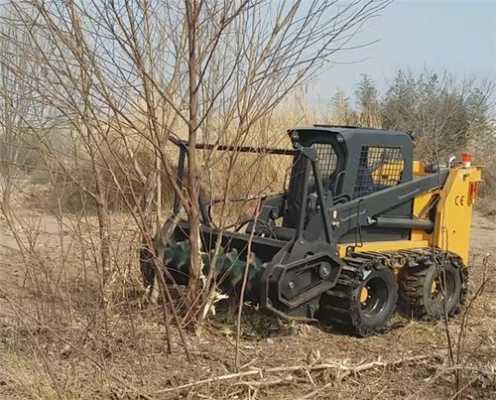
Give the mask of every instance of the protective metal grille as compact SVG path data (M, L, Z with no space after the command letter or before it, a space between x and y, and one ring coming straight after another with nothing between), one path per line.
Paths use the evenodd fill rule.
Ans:
M337 167L337 155L334 149L331 144L313 144L317 154L318 166L322 181L324 186L328 185L331 176L335 171ZM314 179L312 173L311 177L311 181L313 184Z
M399 148L393 148L373 147L363 146L360 155L359 167L357 179L354 189L354 199L400 183L404 165L404 161L401 152Z

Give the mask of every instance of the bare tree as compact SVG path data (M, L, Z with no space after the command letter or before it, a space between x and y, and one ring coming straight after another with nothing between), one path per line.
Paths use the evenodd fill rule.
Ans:
M331 100L331 113L334 124L335 123L343 125L356 125L357 121L357 116L355 112L351 107L349 99L343 90L338 89Z
M33 157L33 147L29 140L26 120L32 122L42 113L43 109L37 102L35 98L36 94L32 87L39 75L39 71L36 65L26 62L25 56L26 48L30 45L29 36L26 31L17 27L11 20L12 14L6 9L3 15L5 22L0 25L0 170L0 178L3 202L8 203L14 180L19 179L21 174L29 171L32 166L29 159Z
M47 2L39 0L9 1L12 21L28 35L30 45L23 56L41 69L36 81L23 81L35 95L36 101L55 111L39 125L27 124L30 133L37 138L51 165L55 167L95 203L98 217L102 293L108 284L112 261L109 234L111 219L109 196L118 194L127 211L131 214L146 243L153 247L152 240L161 209L163 183L176 194L189 219L191 253L189 286L186 300L193 315L205 315L198 312L211 292L213 281L201 284L203 272L200 254L199 231L200 221L199 202L201 181L207 180L206 173L219 158L214 154L202 156L195 147L200 139L216 144L239 146L257 140L255 132L261 121L266 118L289 93L307 80L338 51L346 50L356 31L369 19L389 4L390 0L356 0L345 3L325 0L272 2L264 0L190 0L165 2L156 0L89 1ZM71 154L62 154L54 149L53 139L45 130L56 121L64 121L64 134L78 151L79 168L73 168ZM181 190L174 178L176 159L171 153L171 144L185 139L188 145L187 191ZM228 171L219 188L224 200L220 220L226 222L226 204L232 185L231 172L241 158L234 152L227 161ZM19 79L26 78L17 64L11 65L5 57L0 63ZM81 179L81 161L93 179ZM12 33L5 33L4 38L12 43L16 40ZM141 154L151 154L154 162L150 163ZM159 254L155 254L157 265L161 262ZM38 125L45 127L42 135Z
M358 111L358 118L360 125L368 127L381 127L382 123L380 116L380 105L378 91L374 83L367 74L362 74L362 77L358 84L355 94L359 108Z
M382 109L384 128L413 131L417 134L417 143L416 150L422 158L433 161L439 158L443 160L453 153L469 146L473 147L474 142L490 144L491 133L488 125L489 117L488 110L489 100L494 91L493 85L487 82L478 82L471 80L459 80L445 72L441 73L425 71L417 76L410 72L399 71L386 94Z

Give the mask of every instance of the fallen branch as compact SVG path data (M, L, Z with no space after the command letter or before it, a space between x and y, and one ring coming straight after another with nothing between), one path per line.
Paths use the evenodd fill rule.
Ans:
M314 366L303 365L285 366L287 367L259 368L242 372L223 375L204 379L171 388L167 388L156 391L154 394L158 394L182 390L206 384L220 382L233 379L251 376L260 376L262 379L266 374L270 374L283 372L314 371L329 369L335 369L338 371L337 376L340 380L352 374L357 374L364 371L375 368L380 367L384 368L408 363L424 361L430 359L440 359L440 355L434 354L435 355L416 356L387 362L379 360L368 363L355 366L348 366L338 362L331 362L313 365Z
M379 360L372 362L364 364L359 365L355 367L351 367L343 366L339 369L336 379L338 382L350 375L355 375L361 372L379 367L383 368L397 366L410 363L424 361L428 359L438 359L441 357L438 355L427 355L425 356L418 356L406 358L388 362L384 362ZM299 398L298 400L303 400L316 397L314 396L332 385L335 381L331 381L323 386Z
M260 370L252 370L238 373L234 373L215 377L205 379L178 386L175 387L162 389L153 393L158 394L175 391L178 391L205 384L217 382L238 378L255 375L259 375L263 372Z
M243 386L254 387L273 386L281 384L289 383L294 381L294 377L290 375L289 376L282 378L275 379L263 381L243 381L233 384L236 386Z

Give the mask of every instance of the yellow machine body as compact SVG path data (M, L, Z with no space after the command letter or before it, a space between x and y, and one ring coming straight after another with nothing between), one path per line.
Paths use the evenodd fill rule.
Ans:
M354 252L379 252L426 248L432 247L452 252L461 257L465 265L468 265L469 259L470 234L473 206L477 196L479 184L481 180L481 169L477 167L468 167L459 165L451 168L444 185L427 193L423 193L416 197L413 204L413 217L423 219L428 218L434 211L434 228L432 232L412 229L410 235L410 240L367 242L360 246L354 248ZM414 176L422 176L426 174L424 166L421 162L415 161L413 167ZM340 257L346 257L349 244L340 244L337 249ZM389 179L387 176L381 179Z
M478 186L481 180L481 170L475 167L465 168L454 168L450 173L445 184L439 194L440 197L438 206L436 207L435 226L432 238L432 243L435 247L452 252L460 256L466 265L468 265L470 240L470 233L472 218L472 208L478 192Z

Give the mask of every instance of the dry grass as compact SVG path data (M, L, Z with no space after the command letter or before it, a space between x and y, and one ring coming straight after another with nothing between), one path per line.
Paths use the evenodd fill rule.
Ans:
M36 160L31 160L28 170L22 172L22 176L31 184L27 194L34 198L32 203L37 209L53 212L59 206L66 213L95 212L95 201L89 193L95 191L95 177L87 147L75 135L63 131L55 149L49 143L37 146L31 145L38 155ZM149 196L153 195L153 182L144 182L143 178L151 177L156 168L155 150L150 143L151 135L146 126L144 115L135 115L133 125L121 126L109 121L107 139L111 146L101 145L96 160L102 173L106 189L106 199L110 210L118 212L126 208L125 201L135 204L134 196L144 203ZM263 193L281 189L289 162L285 157L265 157L261 155L234 154L231 160L226 157L224 152L214 152L200 151L202 169L202 184L204 189L218 195L223 192L227 178L231 175L229 192L232 197L241 197L248 192ZM220 121L211 121L207 132L219 132L215 135L205 133L199 141L238 146L271 147L289 148L290 143L286 132L288 128L320 122L328 122L329 118L308 107L302 94L296 93L283 102L276 110L260 119L246 132L240 132L235 120L228 127L220 127ZM170 207L173 193L168 175L162 171L162 204L165 208ZM172 174L177 170L178 149L173 143L167 143L164 153L172 165ZM167 126L176 139L185 139L187 127L177 121ZM33 185L37 185L38 193L32 193ZM45 139L42 134L38 140L44 143ZM117 182L122 190L117 190Z

